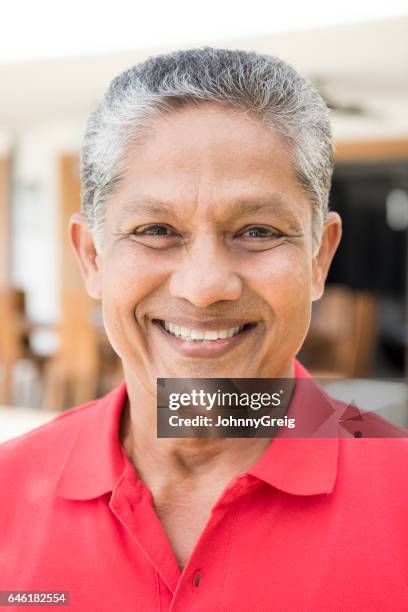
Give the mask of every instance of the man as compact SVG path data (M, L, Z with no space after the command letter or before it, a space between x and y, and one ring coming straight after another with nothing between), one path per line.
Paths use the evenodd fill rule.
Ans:
M321 297L327 272L340 239L341 219L327 207L332 167L332 145L327 107L312 86L280 59L251 53L205 48L152 58L117 77L89 120L83 150L83 207L71 220L71 238L89 295L102 301L106 334L123 363L125 382L106 397L66 413L49 424L1 447L0 589L18 591L67 592L73 610L181 610L220 611L326 609L402 609L408 607L408 490L402 463L408 458L407 440L312 438L157 438L156 378L305 378L309 375L295 359L310 324L311 303Z

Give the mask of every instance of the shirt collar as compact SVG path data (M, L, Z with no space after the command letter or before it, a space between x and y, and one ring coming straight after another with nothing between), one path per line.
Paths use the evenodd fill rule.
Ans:
M69 499L85 500L95 498L112 491L116 482L121 475L125 466L125 454L120 442L119 433L120 418L127 399L127 392L126 383L124 382L105 396L78 410L82 410L82 414L75 415L79 422L71 445L69 449L57 483L57 495Z
M112 491L126 464L126 457L119 436L120 418L127 399L126 383L124 383L105 396L82 409L82 414L77 416L79 422L58 479L56 491L59 496L69 499L85 500L95 498ZM337 470L338 437L322 438L293 438L277 437L271 443L266 452L245 472L281 490L294 495L310 495L332 492L335 483ZM295 361L295 379L312 378L299 362ZM322 402L323 395L316 383L313 387L313 400ZM291 414L295 414L299 403L295 393L290 409Z
M333 429L333 419L329 437L308 437L302 438L279 436L274 439L259 460L248 469L246 473L256 477L281 490L291 494L305 496L332 492L336 481L338 456L338 437ZM289 410L289 415L299 420L299 416L304 416L303 423L309 419L309 415L304 414L306 406L313 406L312 414L319 424L332 416L334 411L330 400L310 374L299 362L295 359L295 371L296 385L294 395ZM307 381L302 386L302 380Z

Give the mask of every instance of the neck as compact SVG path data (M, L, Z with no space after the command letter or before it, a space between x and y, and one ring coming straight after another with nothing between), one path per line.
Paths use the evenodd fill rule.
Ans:
M262 455L270 443L272 438L157 438L157 409L155 392L150 392L140 383L140 379L125 370L128 395L128 401L122 415L121 430L121 438L124 449L142 479L152 489L170 482L174 484L187 481L196 482L215 478L228 480L246 469ZM289 365L284 376L275 374L275 377L294 377L293 364Z

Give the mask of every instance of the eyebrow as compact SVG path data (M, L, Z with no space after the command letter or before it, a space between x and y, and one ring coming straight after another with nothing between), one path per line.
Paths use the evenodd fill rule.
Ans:
M226 209L229 216L235 219L241 216L262 212L272 212L284 217L293 231L301 232L301 226L296 216L293 211L290 201L278 194L260 197L255 200L254 196L249 199L236 200L226 205ZM174 216L177 212L177 204L163 201L149 197L135 197L128 201L123 205L123 209L127 212L132 213L142 213L153 216L163 214Z
M127 212L134 213L141 212L152 215L164 213L169 214L174 214L176 207L159 200L147 197L141 198L133 198L127 202L123 205L123 209Z

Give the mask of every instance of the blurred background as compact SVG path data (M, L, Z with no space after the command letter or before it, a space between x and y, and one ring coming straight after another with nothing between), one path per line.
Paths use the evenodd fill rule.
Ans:
M68 217L80 207L79 150L87 117L115 74L155 53L204 45L247 49L277 55L293 65L314 83L332 109L332 122L336 143L336 161L330 205L343 217L344 236L330 273L326 293L314 307L312 325L299 359L318 377L365 379L383 378L404 379L408 372L407 329L408 145L408 7L399 2L358 7L349 2L310 5L288 2L276 12L271 3L257 2L227 7L209 1L199 9L185 3L138 8L120 0L106 10L91 4L53 5L41 2L29 7L17 2L4 11L0 49L0 442L50 419L58 412L101 395L121 381L121 367L104 334L99 304L87 298L67 239Z

